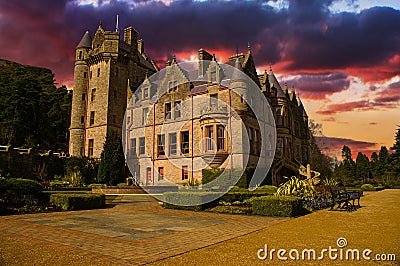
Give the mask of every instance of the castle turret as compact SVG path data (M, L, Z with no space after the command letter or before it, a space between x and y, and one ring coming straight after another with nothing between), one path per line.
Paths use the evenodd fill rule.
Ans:
M70 136L69 154L73 156L79 156L84 155L84 147L86 115L87 96L88 76L89 76L88 69L88 65L85 60L88 56L88 54L92 47L92 39L89 32L87 30L76 48L76 54L74 70L74 82L72 104L71 113Z

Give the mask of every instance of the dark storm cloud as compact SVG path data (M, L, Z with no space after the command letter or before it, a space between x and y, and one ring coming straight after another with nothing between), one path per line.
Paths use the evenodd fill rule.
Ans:
M296 90L300 94L302 98L315 99L321 99L336 92L339 92L348 88L350 84L350 82L346 74L342 73L315 73L317 74L309 73L307 74L301 73L293 79L286 81L289 86L295 86Z
M75 1L59 0L55 1L39 0L0 0L0 58L5 58L27 64L32 64L49 67L56 73L58 80L71 82L75 47L86 30L90 30L92 36L101 20L106 30L115 30L115 15L120 14L120 28L132 25L137 29L144 40L147 54L160 62L175 52L195 52L200 48L219 51L223 50L233 54L238 46L242 52L249 41L252 46L253 55L257 66L284 63L279 71L294 74L316 70L333 71L342 68L373 67L378 69L389 60L393 62L400 58L400 15L398 10L382 7L369 8L359 13L330 13L328 8L333 0L291 0L287 9L274 9L263 1L211 1L207 2L177 1L167 5L162 2L142 1L121 2L114 0L97 7L90 5L78 5ZM381 77L389 78L399 73L399 64L389 64ZM325 95L333 91L347 88L345 77L338 86L331 84L320 92ZM304 87L305 93L318 93L315 86L310 84Z

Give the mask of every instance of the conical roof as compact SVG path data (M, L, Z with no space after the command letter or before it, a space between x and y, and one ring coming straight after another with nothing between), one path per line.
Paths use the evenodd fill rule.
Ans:
M92 46L92 39L90 35L89 31L86 31L84 35L79 43L76 48L91 48Z

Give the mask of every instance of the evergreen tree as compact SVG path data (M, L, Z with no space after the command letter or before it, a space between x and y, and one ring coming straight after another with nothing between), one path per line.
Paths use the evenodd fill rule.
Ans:
M365 180L370 177L369 161L368 157L364 154L360 152L359 152L356 159L356 174L357 180L362 180L364 184L364 182Z
M392 169L396 176L399 177L400 177L400 127L399 125L395 136L395 143L390 149L394 151L390 156L392 164Z
M110 185L117 185L118 183L125 182L125 159L123 151L122 143L121 138L116 131L110 131L106 138L101 156L101 159L98 172L98 182Z
M0 60L0 144L9 144L15 146L39 147L42 149L62 150L67 151L68 131L72 96L64 86L60 88L56 88L54 81L54 75L50 70L36 67L25 66L5 60Z
M356 179L356 172L355 163L352 158L352 155L351 150L348 146L344 145L342 149L342 160L343 160L341 164L342 166L340 169L341 180L346 184L353 183Z
M390 171L390 159L388 150L386 146L381 146L378 157L379 158L378 163L378 167L377 172L380 178L384 177L385 173L389 171Z

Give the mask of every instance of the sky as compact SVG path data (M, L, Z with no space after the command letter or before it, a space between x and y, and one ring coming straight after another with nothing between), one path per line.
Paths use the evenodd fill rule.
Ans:
M271 66L282 86L286 82L289 87L293 87L305 106L310 119L322 124L324 137L320 141L326 152L340 157L342 145L347 145L352 149L354 158L359 150L369 155L374 151L378 151L382 145L393 146L395 133L400 120L400 1L378 0L334 0L208 1L90 0L59 0L55 1L41 0L0 0L0 58L24 64L49 68L54 72L57 84L73 88L73 69L76 46L87 29L93 36L100 22L106 30L114 30L117 13L121 29L132 25L139 33L139 38L144 39L146 53L161 67L165 67L165 62L175 54L179 60L191 60L197 56L197 51L201 48L215 54L218 61L223 63L238 50L245 53L249 43L259 74Z

